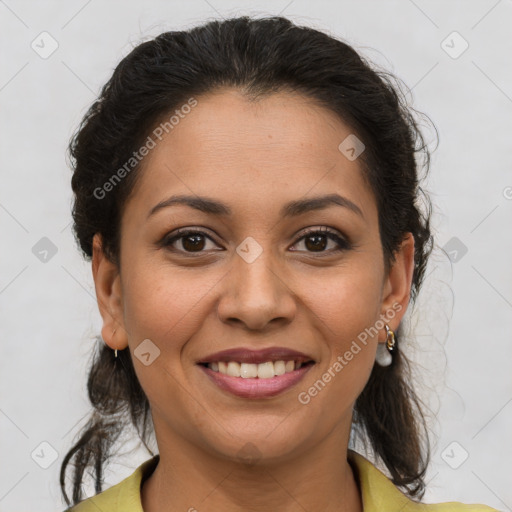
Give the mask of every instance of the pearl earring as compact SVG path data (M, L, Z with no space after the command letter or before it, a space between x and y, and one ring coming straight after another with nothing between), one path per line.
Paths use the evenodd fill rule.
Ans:
M389 366L392 361L392 354L397 348L397 344L394 332L391 330L387 324L385 324L386 334L386 342L378 344L375 361L379 366L384 367Z
M117 350L116 348L114 351L115 355L115 359L116 358L118 357ZM113 334L112 332L112 337L114 336L117 329L118 328L114 329Z

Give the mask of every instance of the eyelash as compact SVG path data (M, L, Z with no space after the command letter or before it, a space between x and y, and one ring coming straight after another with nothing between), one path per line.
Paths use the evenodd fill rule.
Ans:
M294 245L311 235L316 235L320 234L325 236L339 245L337 249L325 251L320 251L315 254L328 255L351 249L351 244L346 239L341 237L334 232L324 226L323 228L314 228L306 232L296 241ZM205 251L190 252L178 250L171 248L172 244L176 241L185 238L190 235L200 235L204 236L215 243L213 239L204 232L199 230L185 228L179 230L171 237L166 236L162 241L161 246L168 248L174 252L178 252L182 254L201 256ZM316 253L313 251L305 251L314 254ZM296 252L303 252L301 251L293 251Z

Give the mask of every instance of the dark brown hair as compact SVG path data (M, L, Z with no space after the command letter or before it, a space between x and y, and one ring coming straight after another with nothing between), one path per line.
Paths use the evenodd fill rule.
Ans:
M419 128L415 110L407 104L400 80L368 62L349 45L318 30L296 25L284 17L252 18L245 16L221 21L212 21L187 31L171 31L138 45L121 61L82 121L69 146L73 170L72 187L74 194L73 218L75 236L86 258L91 259L93 234L101 234L104 251L111 260L119 264L120 220L127 197L133 191L140 165L136 165L106 194L98 192L130 158L157 125L190 99L226 86L244 91L249 99L281 90L292 90L311 98L339 116L366 145L360 159L364 175L375 196L379 214L379 227L384 256L387 266L407 233L413 233L415 244L415 263L410 302L415 301L432 247L432 238L429 227L431 208L429 200L420 187L417 156L422 155L421 167L427 173L431 156ZM427 428L420 401L413 390L409 362L400 349L389 367L375 365L365 388L355 403L353 429L385 464L395 485L402 487L412 497L422 498L425 488L424 477L430 457ZM64 498L69 506L65 482L66 469L71 462L74 467L72 486L73 505L83 499L82 487L85 470L93 468L96 493L102 491L104 466L111 455L111 448L126 425L132 423L146 447L149 436L153 432L148 400L137 379L129 350L120 351L118 360L99 337L88 377L88 393L93 409L89 420L61 464L60 483Z

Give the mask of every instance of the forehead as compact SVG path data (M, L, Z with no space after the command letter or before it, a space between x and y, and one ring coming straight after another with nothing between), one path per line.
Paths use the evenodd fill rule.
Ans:
M197 97L197 105L176 117L172 126L160 131L161 140L154 137L156 144L142 163L141 176L130 199L131 207L141 214L169 195L178 193L221 198L236 210L238 205L244 212L270 212L273 207L300 197L337 192L354 201L369 218L374 214L375 206L372 193L363 177L360 163L356 160L350 161L338 148L341 142L352 134L350 127L343 123L335 113L316 104L313 100L294 92L278 92L251 102L239 90L225 89L214 93Z

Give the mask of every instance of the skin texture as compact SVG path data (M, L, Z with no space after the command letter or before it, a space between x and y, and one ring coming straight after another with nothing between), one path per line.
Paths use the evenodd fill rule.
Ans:
M120 269L103 255L100 235L94 237L93 272L103 325L102 337L113 350L129 347L139 381L150 402L160 456L159 466L142 487L142 502L145 512L182 510L222 511L362 511L360 495L347 455L353 406L371 374L378 342L386 341L383 328L306 406L297 400L299 392L308 390L350 347L359 334L400 304L401 308L387 324L395 330L408 306L413 266L413 237L407 235L389 272L385 271L375 198L363 177L358 161L349 161L337 147L352 131L331 112L297 93L279 92L253 103L233 88L198 97L198 104L150 153L122 216ZM195 362L223 349L238 347L258 349L274 346L288 347L308 354L316 363L298 384L271 399L243 399L217 388ZM362 216L345 207L334 206L285 219L278 212L288 202L337 192L359 206ZM181 205L163 208L148 218L149 211L161 201L175 194L205 196L228 204L233 214L222 218ZM337 243L324 237L325 248L316 249L310 238L302 238L306 229L327 227L349 241L352 247L335 253ZM205 232L198 249L183 238L166 247L159 243L167 235L187 226ZM147 367L132 353L144 339L151 339L161 354ZM263 253L249 264L235 250L248 236L257 241ZM252 464L244 464L239 455L251 449L256 455Z

